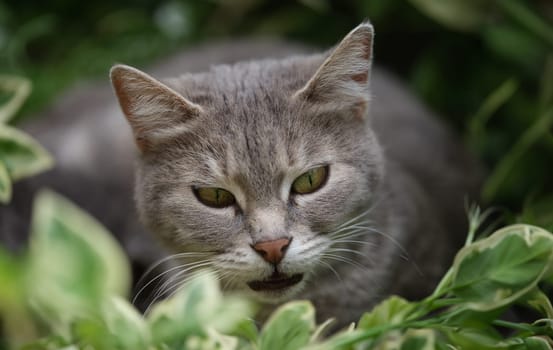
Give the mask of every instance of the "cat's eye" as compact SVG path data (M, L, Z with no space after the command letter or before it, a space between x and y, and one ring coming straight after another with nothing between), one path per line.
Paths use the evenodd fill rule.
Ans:
M303 174L296 178L292 185L292 192L298 194L306 194L314 192L323 186L326 181L328 174L328 166L321 166L312 169Z
M199 201L205 205L211 207L218 208L222 208L230 206L235 204L235 198L229 191L219 188L211 188L208 187L204 188L195 188L194 192Z

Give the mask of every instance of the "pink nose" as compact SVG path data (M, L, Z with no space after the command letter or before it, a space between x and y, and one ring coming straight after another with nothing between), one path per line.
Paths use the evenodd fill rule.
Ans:
M274 264L278 264L282 260L289 245L292 239L284 238L280 239L269 241L259 242L251 246L265 261Z

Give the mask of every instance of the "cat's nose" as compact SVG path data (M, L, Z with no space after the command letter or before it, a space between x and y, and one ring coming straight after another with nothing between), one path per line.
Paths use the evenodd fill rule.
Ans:
M285 238L280 239L269 241L259 242L251 246L265 261L274 264L278 264L283 258L289 245L290 245L291 239Z

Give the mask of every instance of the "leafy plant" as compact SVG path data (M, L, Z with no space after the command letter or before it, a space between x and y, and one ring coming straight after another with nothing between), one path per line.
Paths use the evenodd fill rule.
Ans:
M221 294L213 274L208 271L201 273L171 297L154 305L144 317L125 299L130 279L129 266L122 251L109 233L90 217L63 198L51 192L46 191L39 194L35 202L31 241L28 253L17 258L4 251L0 252L0 312L4 327L3 332L11 347L39 350L56 349L249 349L253 350L290 349L332 350L342 349L553 349L553 306L541 287L553 280L553 234L538 227L518 224L506 227L481 240L472 241L480 220L478 211L473 211L468 239L434 293L420 301L408 301L397 296L390 297L362 316L358 323L326 339L322 337L330 322L317 326L314 307L307 301L290 302L277 309L260 329L251 318L255 309L251 303L237 296ZM501 316L515 305L525 306L539 315L527 322L504 321Z
M44 149L28 135L21 131L7 125L7 124L23 104L29 93L31 88L31 83L27 80L22 78L11 76L0 76L0 90L11 95L8 101L4 105L0 107L0 203L8 203L11 197L11 182L37 174L51 167L53 163L52 159Z

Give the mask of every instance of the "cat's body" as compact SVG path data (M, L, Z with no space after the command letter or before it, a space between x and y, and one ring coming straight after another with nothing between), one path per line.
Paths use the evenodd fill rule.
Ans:
M200 252L185 262L189 264L200 261L220 272L224 287L239 290L271 305L293 298L308 298L316 304L320 319L336 316L341 324L356 320L360 313L391 292L417 298L428 292L449 263L465 232L464 198L474 193L478 178L476 168L447 129L428 113L399 83L384 72L373 69L369 79L372 35L369 25L361 25L329 55L299 56L282 60L255 61L211 68L208 72L158 82L140 72L121 66L112 70L112 80L122 108L132 126L140 153L137 169L136 197L141 220L175 252ZM50 112L56 120L67 119L67 124L46 131L41 120L28 129L60 160L58 169L31 182L53 184L103 221L124 242L132 257L146 265L160 256L131 213L132 162L135 145L124 119L105 87L84 89L65 99ZM298 48L278 44L242 43L242 47L199 50L162 65L161 75L176 76L183 73L208 70L210 64L260 57L284 57ZM304 173L324 167L327 178L312 193L300 194L289 190ZM216 209L201 203L197 189L222 188L233 195L233 203ZM17 222L5 209L0 212L0 232ZM6 209L21 212L21 199Z

